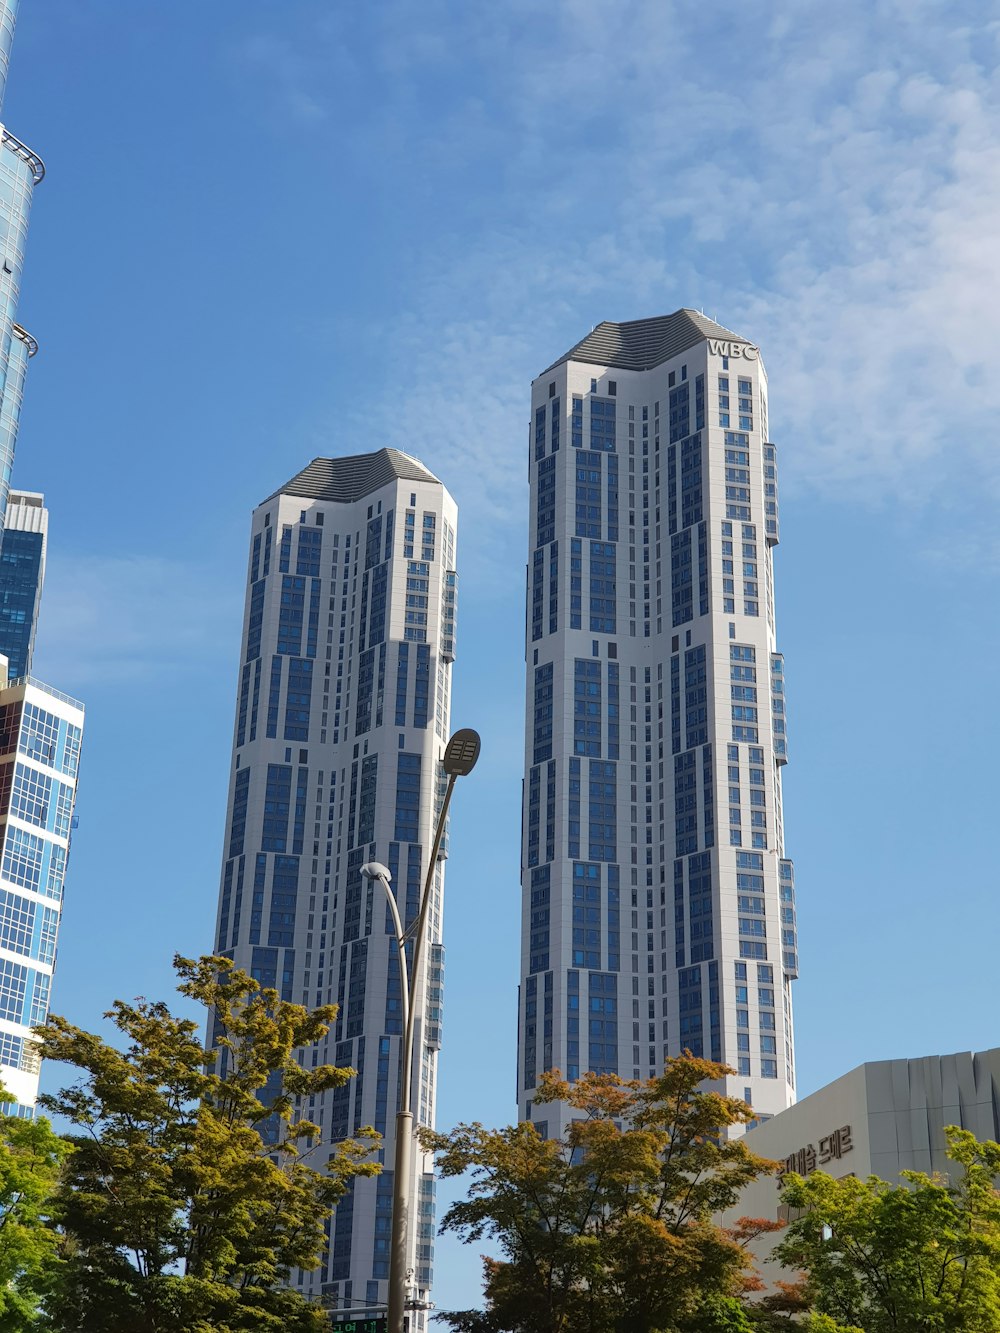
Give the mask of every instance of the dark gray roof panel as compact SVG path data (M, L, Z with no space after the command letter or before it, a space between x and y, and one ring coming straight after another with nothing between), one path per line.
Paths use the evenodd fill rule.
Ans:
M311 499L348 503L357 501L397 479L420 481L439 481L434 475L415 459L395 449L384 448L372 453L336 458L316 458L286 484L267 498L272 499L279 495L293 495Z
M620 323L605 321L597 325L587 336L549 367L542 374L569 360L635 371L648 370L678 355L709 337L745 342L750 341L718 324L699 312L684 308L669 315Z

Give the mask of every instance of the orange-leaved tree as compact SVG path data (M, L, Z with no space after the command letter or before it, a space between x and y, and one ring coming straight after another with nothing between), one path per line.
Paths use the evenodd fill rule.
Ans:
M426 1134L444 1178L471 1173L468 1196L451 1205L441 1225L469 1242L492 1238L501 1255L485 1259L485 1309L443 1316L458 1333L641 1333L678 1329L707 1303L741 1292L750 1261L740 1238L718 1227L712 1217L734 1204L746 1184L777 1166L751 1152L741 1137L729 1137L729 1130L752 1119L746 1103L706 1087L729 1072L725 1066L686 1055L670 1060L661 1076L642 1082L589 1073L570 1085L555 1070L541 1077L534 1104L563 1102L575 1113L563 1139L543 1139L530 1122L493 1131L478 1124L460 1125L448 1134Z

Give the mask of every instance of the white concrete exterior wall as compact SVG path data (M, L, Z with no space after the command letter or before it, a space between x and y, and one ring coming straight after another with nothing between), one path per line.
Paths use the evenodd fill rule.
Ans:
M402 1024L387 1022L390 958L395 953L382 889L359 876L358 865L374 860L392 866L400 914L407 920L407 848L412 844L423 878L436 820L441 759L450 730L450 689L454 637L445 606L453 596L457 507L444 487L430 476L425 480L397 479L348 504L283 493L259 506L253 515L251 541L262 539L259 564L250 557L216 948L250 971L268 945L274 851L267 846L268 766L293 768L288 848L298 861L293 940L278 948L278 988L298 1004L339 1004L338 1020L319 1052L319 1061L351 1066L359 1072L339 1101L335 1091L315 1099L307 1114L321 1125L325 1145L370 1124L382 1131L385 1170L379 1180L360 1180L334 1216L330 1252L319 1271L295 1276L298 1286L338 1308L377 1308L386 1302L390 1220L384 1195L391 1183ZM305 618L314 596L319 610L307 739L284 739L289 657L281 675L276 736L266 735L270 667L279 645L283 591L278 548L285 528L292 532L290 569L294 575L300 531L323 533L318 575L304 577ZM428 961L417 992L412 1110L420 1123L433 1125L441 1022L443 860L436 873L428 930ZM429 1300L434 1228L432 1158L416 1152L412 1188L413 1297ZM374 573L364 560L369 523L382 520L377 564L386 570L384 639L377 640L369 726L358 726L361 654L372 642ZM416 835L411 844L396 839L397 764L400 755L420 755L421 767ZM416 725L415 707L417 634L429 649L427 726ZM374 765L376 782L369 837L359 844L362 783ZM239 774L250 770L244 836L231 843ZM262 583L259 658L248 658L254 588ZM297 782L303 771L306 795L300 850L292 853ZM253 897L256 855L268 857L255 941ZM396 725L398 662L404 645L410 655L403 696L405 721ZM425 515L434 517L433 559L422 561ZM414 555L406 554L407 511L415 515ZM268 573L262 573L267 530L272 532ZM245 666L250 667L244 722L242 704ZM411 1315L411 1328L424 1328L423 1312ZM414 577L427 583L427 592L411 592ZM379 657L384 647L384 676L379 681ZM425 574L414 576L414 563L428 566ZM407 599L425 599L417 611ZM407 622L425 614L419 628Z
M946 1176L955 1172L946 1155L945 1127L954 1125L970 1131L979 1139L996 1141L1000 1135L1000 1048L981 1052L875 1062L860 1066L747 1133L746 1142L753 1151L806 1175L817 1168L838 1179L851 1174L863 1179L872 1174L895 1184L905 1169ZM781 1206L779 1177L762 1178L746 1189L737 1205L721 1219L728 1224L740 1216L761 1217L776 1221L787 1220ZM771 1280L787 1276L773 1263L764 1270ZM758 1247L759 1256L765 1257L779 1237Z
M773 716L769 676L776 654L772 553L778 537L775 465L767 434L767 381L758 350L744 341L720 344L707 338L650 370L634 371L569 359L544 372L532 385L529 464L531 490L526 639L527 688L518 1095L522 1117L531 1118L533 1080L544 1068L588 1069L588 968L574 961L573 864L588 859L587 759L583 757L580 792L573 790L568 766L575 750L575 663L583 659L601 664L600 753L616 767L615 821L620 901L617 929L607 897L602 897L598 970L617 975L617 1072L625 1077L650 1077L686 1047L748 1071L726 1079L726 1091L749 1100L761 1115L777 1114L795 1100L791 982L797 974L793 893L784 852L780 767L786 760L783 673ZM615 632L590 628L589 539L582 539L582 569L571 571L572 542L577 533L577 469L582 452L588 452L593 398L614 404L616 439L601 468L601 540L607 542L613 488L608 458L618 462ZM683 529L681 441L670 464L670 392L685 383L689 388L691 431L695 426L695 387L704 376L700 519L707 536L707 608L701 609L697 522L692 530L693 616L673 624L670 471L677 488L677 529ZM696 745L697 842L679 857L670 685L672 658L679 668L682 753L686 752L685 652L705 648L707 727L712 797L704 799L705 746ZM739 471L753 530L754 597L744 596L742 520L729 519L733 481L719 396L728 376L731 425L738 425L738 382L749 380L752 418ZM759 852L765 935L766 958L742 958L738 852ZM753 649L756 693L756 743L764 762L749 764L749 744L735 741L732 646ZM711 926L697 953L686 869L683 896L675 899L674 862L708 850L711 854ZM536 763L535 672L552 664L551 759ZM555 461L554 539L558 548L557 579L550 580L550 542L538 541L542 469ZM700 1043L684 1027L679 977L700 967L702 1029ZM547 864L551 881L547 923L531 876ZM542 550L541 635L533 630L534 567ZM532 769L541 771L538 849L532 845ZM552 1133L562 1132L567 1114L549 1106L533 1115ZM582 399L583 449L572 447L573 398ZM730 846L730 808L741 811L742 848ZM617 719L609 715L610 665L618 665ZM552 453L552 402L559 401L559 449ZM579 1009L573 1009L566 976L579 972ZM757 962L773 968L773 983L757 984ZM740 783L731 782L733 743L739 746ZM543 447L536 447L536 413L545 413ZM579 826L579 851L570 849L572 823ZM751 847L752 831L766 836L766 847ZM758 1004L762 992L773 991L774 1007ZM764 776L751 795L750 768ZM748 980L737 981L737 963L746 963ZM580 608L580 626L571 625L574 604ZM568 1028L579 1021L578 1046ZM727 520L735 535L723 538Z
M37 1100L40 1064L31 1036L32 1028L45 1021L49 1008L77 788L84 710L81 703L36 681L0 686L0 895L3 904L0 913L0 1043L0 1081L18 1104L5 1112L29 1116ZM23 710L26 705L40 711L41 728L26 722ZM35 787L28 796L25 786Z

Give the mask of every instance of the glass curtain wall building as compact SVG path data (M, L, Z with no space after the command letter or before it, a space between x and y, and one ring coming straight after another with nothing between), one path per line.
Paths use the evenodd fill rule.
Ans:
M27 492L11 491L7 506L3 533L0 537L0 653L8 658L10 677L26 676L30 671L45 569L48 517L43 495Z
M442 484L417 461L391 448L355 457L316 460L257 508L253 516L216 948L287 999L310 1006L336 1002L340 1013L318 1058L359 1071L345 1087L311 1101L307 1109L329 1146L371 1123L384 1137L381 1176L357 1182L333 1214L329 1249L321 1270L294 1275L297 1286L340 1310L377 1310L387 1302L394 1144L402 1033L400 977L389 911L380 887L361 877L360 866L374 860L389 866L403 924L415 920L443 786L441 760L450 729L451 674L455 651L457 508ZM428 932L428 962L417 997L412 1108L418 1124L433 1125L442 1000L443 856L434 876ZM427 1303L433 1274L434 1188L431 1156L416 1151L414 1162L413 1302ZM425 1313L413 1309L410 1328L425 1328Z
M527 694L518 1083L520 1113L554 1135L565 1130L566 1108L531 1106L538 1073L557 1066L574 1079L588 1069L644 1079L662 1071L665 1058L685 1050L732 1066L725 1091L747 1099L763 1119L795 1100L791 983L797 974L793 870L784 853L780 772L787 758L783 663L775 640L773 551L778 539L776 451L768 436L766 375L756 346L696 312L682 309L672 315L620 324L604 322L533 382L529 449L531 498L526 637Z
M0 546L0 828L0 1080L16 1098L16 1104L0 1107L4 1113L32 1117L38 1085L38 1063L29 1030L47 1017L76 790L83 722L83 704L29 677L44 568L47 518L41 497L22 491L11 496L10 483L28 361L39 348L16 318L32 196L45 173L40 157L1 123L0 128L0 528L8 528ZM0 0L0 118L18 5L16 0Z
M6 509L25 378L28 360L38 350L35 341L16 320L30 209L34 190L44 177L45 169L39 156L8 130L5 122L0 125L0 515ZM3 117L3 100L18 4L16 0L0 0L0 121Z

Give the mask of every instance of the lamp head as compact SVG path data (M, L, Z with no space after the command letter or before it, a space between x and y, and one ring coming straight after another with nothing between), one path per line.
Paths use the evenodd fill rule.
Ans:
M450 776L466 776L473 770L479 757L481 742L479 734L473 729L465 728L455 732L448 742L442 761L445 772Z
M363 877L370 880L375 879L381 879L387 884L391 882L392 876L390 870L382 864L377 862L370 862L360 866L360 872Z

